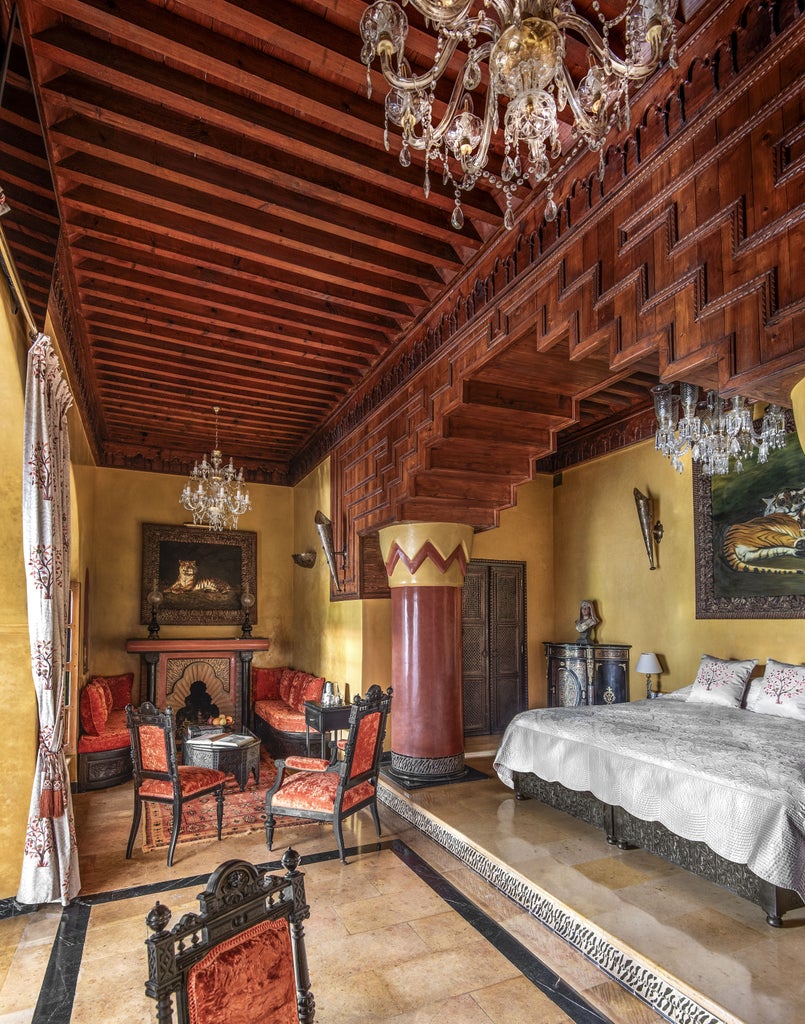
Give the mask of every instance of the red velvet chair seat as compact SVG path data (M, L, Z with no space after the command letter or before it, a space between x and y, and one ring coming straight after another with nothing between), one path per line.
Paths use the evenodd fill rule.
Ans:
M276 793L274 802L285 810L292 809L323 812L332 811L340 776L334 773L302 772L288 779ZM374 794L374 786L367 781L345 791L341 810L348 810L357 803L370 799Z
M208 791L225 782L227 778L226 773L215 769L180 765L177 768L182 795L185 798ZM150 798L162 800L173 800L174 786L170 780L144 779L139 791L142 799Z

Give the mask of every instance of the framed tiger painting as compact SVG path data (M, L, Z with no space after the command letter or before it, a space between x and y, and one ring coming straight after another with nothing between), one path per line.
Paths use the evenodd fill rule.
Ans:
M202 527L164 525L143 523L142 535L141 623L148 624L152 615L149 595L156 586L163 596L157 610L159 625L241 625L244 615L241 599L246 590L255 598L250 610L250 619L253 624L257 621L256 553L257 533L238 530L214 532Z
M696 571L696 618L805 618L805 459L795 431L787 435L785 447L772 452L764 465L748 459L741 473L732 472L724 476L708 477L700 470L698 463L693 463L694 515Z

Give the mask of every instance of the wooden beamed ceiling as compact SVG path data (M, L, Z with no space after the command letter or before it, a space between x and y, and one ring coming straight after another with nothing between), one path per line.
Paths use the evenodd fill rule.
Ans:
M454 197L435 179L428 200L423 196L421 155L402 168L395 131L389 153L383 145L384 83L375 69L368 98L358 27L366 0L218 0L213 4L146 0L20 0L17 26L8 24L12 5L3 0L4 37L12 36L0 118L1 180L11 210L3 221L39 325L43 325L57 236L60 240L55 293L92 447L99 464L181 472L213 444L213 405L220 406L220 442L253 480L290 483L314 440L333 427L355 393L402 349L412 329L468 275L503 232L500 195L487 183L462 197L466 227L458 233L449 226ZM564 345L543 353L525 338L466 381L461 406L448 412L429 448L429 474L413 485L410 508L454 493L453 471L473 466L490 503L509 501L485 475L475 442L497 445L498 459L530 474L535 456L555 450L563 434L646 407L659 370L656 352L614 373L601 346L584 359ZM409 47L415 65L430 63L432 36L412 13ZM689 3L679 16L681 39L690 30L700 3ZM568 53L581 72L586 55L578 45ZM526 187L516 199L521 213L533 196ZM440 103L449 97L450 81L438 85ZM616 6L601 2L603 16L611 16Z

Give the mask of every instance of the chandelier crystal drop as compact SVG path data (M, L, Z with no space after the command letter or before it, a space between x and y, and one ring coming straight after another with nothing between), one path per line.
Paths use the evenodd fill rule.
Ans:
M228 465L224 466L218 440L218 421L219 407L214 405L215 423L215 446L209 459L205 452L202 462L194 465L179 499L184 508L193 514L194 525L207 525L211 530L236 529L239 516L252 509L248 490L244 489L243 469L236 473L231 458Z
M765 463L773 449L784 447L786 442L785 412L779 405L767 405L758 431L753 420L752 407L744 397L734 396L731 406L714 390L707 391L705 403L699 404L699 386L680 382L678 395L674 394L672 384L660 384L651 388L658 425L655 437L655 449L670 459L674 468L681 473L683 468L682 456L689 452L693 461L701 463L702 472L707 476L725 475L731 471L742 472L744 461L756 455L758 463Z
M596 23L578 13L570 0L407 0L436 34L432 67L415 75L405 55L409 19L395 0L378 0L366 9L359 24L363 43L361 58L367 69L367 94L371 96L371 67L376 58L389 89L385 103L385 147L389 150L389 122L398 127L402 136L400 163L409 167L412 149L424 151L426 197L430 190L429 166L441 163L443 182L453 188L457 206L451 221L458 230L462 225L461 196L483 177L502 190L506 204L505 226L512 226L511 203L518 186L547 180L550 193L556 172L552 166L563 154L558 114L569 108L571 155L582 144L600 154L599 172L603 175L603 146L613 126L629 125L629 86L640 84L656 70L670 40L669 62L676 67L675 0L626 0L625 10L608 20L601 12L598 0L592 2ZM574 81L565 58L567 37L587 48L589 69L579 81ZM502 122L504 151L499 171L488 170L490 145ZM442 76L454 83L447 103L436 99L436 87ZM472 96L485 83L485 101L474 111ZM622 53L616 53L610 45L612 33L622 36Z

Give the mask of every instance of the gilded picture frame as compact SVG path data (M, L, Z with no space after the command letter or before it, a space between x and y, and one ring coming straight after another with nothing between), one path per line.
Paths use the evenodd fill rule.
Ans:
M700 619L755 618L805 618L805 460L796 433L788 433L785 448L771 452L767 464L758 464L754 459L745 461L743 471L711 478L702 473L697 463L693 463L693 484L696 578L696 617ZM797 530L801 535L800 554L773 554L798 541Z
M256 575L257 535L253 531L211 531L204 528L143 523L142 531L141 624L148 624L152 615L148 596L156 582L163 595L163 601L158 609L159 625L241 625L244 617L241 598L246 586L256 600L250 610L250 621L254 624L258 619Z

